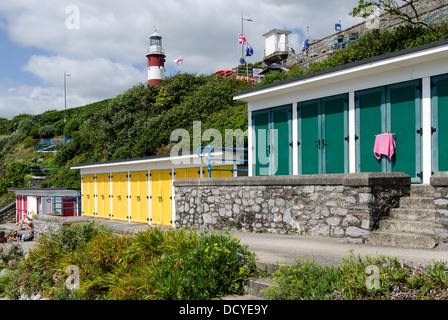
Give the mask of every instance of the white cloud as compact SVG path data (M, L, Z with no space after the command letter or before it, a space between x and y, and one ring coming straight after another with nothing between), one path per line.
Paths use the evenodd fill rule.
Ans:
M37 56L33 55L23 69L32 73L43 80L47 84L54 86L62 86L64 79L64 72L71 75L67 79L67 83L71 91L80 96L104 98L109 98L111 92L120 92L140 82L145 82L145 73L136 69L131 65L112 61L104 58L80 59L68 58L61 56Z
M63 110L65 105L64 100L64 93L63 88L20 85L11 88L0 86L0 116L6 118L11 118L17 115L25 113L28 114L39 114L49 110ZM72 94L67 97L67 108L84 105L97 101L97 99L92 97L88 98L81 96Z
M163 44L167 57L168 74L177 70L173 61L180 56L184 57L183 71L201 74L209 74L220 68L237 66L241 52L236 36L241 30L241 15L253 18L252 22L244 21L244 32L255 53L248 62L262 61L264 49L264 39L262 35L273 28L280 28L293 31L289 42L299 49L306 32L306 26L310 28L310 38L321 38L334 32L334 23L340 20L345 28L360 21L349 17L348 12L357 4L358 0L335 1L331 0L300 1L294 0L273 1L269 0L246 1L240 0L168 0L162 1L148 0L112 1L63 0L59 1L1 0L0 5L0 27L6 30L11 40L21 46L43 50L47 55L32 55L22 68L41 79L43 83L36 91L44 96L36 98L39 103L45 101L62 87L64 70L72 75L69 80L71 94L81 97L78 101L114 97L133 85L145 80L146 51L155 25L163 37ZM79 29L71 30L65 26L69 16L65 8L73 5L79 8ZM23 89L31 100L32 90L24 84L16 87L16 94ZM5 105L5 99L12 99L14 90L0 97L0 109ZM27 106L27 101L17 97L17 101Z

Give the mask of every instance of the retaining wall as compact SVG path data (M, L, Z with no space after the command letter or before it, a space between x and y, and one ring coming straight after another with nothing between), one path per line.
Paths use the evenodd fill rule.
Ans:
M434 197L435 219L435 227L434 229L439 242L439 248L448 248L448 172L438 172L431 176L430 184L434 187Z
M398 206L400 197L410 195L410 177L403 173L357 173L349 174L252 177L174 180L176 209L176 227L197 227L201 229L219 229L228 228L241 231L330 236L350 239L351 242L363 243L371 230L378 229L379 220L389 218L389 209Z

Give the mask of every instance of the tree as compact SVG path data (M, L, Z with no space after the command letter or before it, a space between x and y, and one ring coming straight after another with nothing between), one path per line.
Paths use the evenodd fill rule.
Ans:
M353 9L349 14L354 17L358 17L367 18L373 14L375 8L378 8L381 12L390 14L397 17L401 20L410 24L423 26L435 31L435 29L426 21L422 19L421 13L418 12L417 5L418 0L402 0L403 5L399 5L397 1L393 0L377 0L373 1L363 0L359 0L358 6ZM437 0L429 0L434 2Z

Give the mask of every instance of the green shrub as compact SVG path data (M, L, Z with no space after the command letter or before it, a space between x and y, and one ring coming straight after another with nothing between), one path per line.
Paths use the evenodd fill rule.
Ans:
M39 130L39 134L40 138L42 138L46 139L54 137L55 131L55 129L53 125L44 125L46 126L42 126Z
M25 187L25 177L30 171L29 167L31 163L24 161L17 161L9 163L6 167L6 172L3 177L0 181L0 194L6 193L8 188L16 188Z
M352 253L348 259L344 258L341 265L328 267L318 265L315 261L303 260L297 260L293 265L281 267L273 276L276 281L263 291L268 299L307 300L315 299L320 300L341 299L345 300L384 299L448 299L448 268L445 263L439 262L424 268L404 263L396 258L386 257L379 257L374 259L367 257L363 258L359 256L355 258Z
M99 299L118 300L135 299L214 299L230 293L243 293L243 281L255 273L254 254L249 252L236 238L230 236L226 233L212 234L203 233L199 234L193 231L156 228L130 235L116 235L93 223L86 224L82 223L63 228L54 234L40 236L38 245L30 251L27 259L23 259L0 280L0 287L12 299L17 299L23 294L41 293L52 299ZM72 292L65 287L65 280L68 275L64 272L69 265L79 266L81 276L79 289Z

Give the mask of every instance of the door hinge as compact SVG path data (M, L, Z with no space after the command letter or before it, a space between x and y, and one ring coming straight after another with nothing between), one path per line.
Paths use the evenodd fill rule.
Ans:
M419 173L417 173L417 177L422 178L423 177L423 173L421 172Z
M359 139L360 138L356 135L355 134L354 139L355 141ZM344 140L349 141L350 139L350 137L348 136L344 138Z
M416 131L416 132L421 135L422 133L422 128L421 128Z
M437 131L437 129L433 127L431 127L431 133L433 133Z

